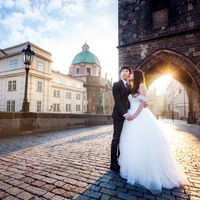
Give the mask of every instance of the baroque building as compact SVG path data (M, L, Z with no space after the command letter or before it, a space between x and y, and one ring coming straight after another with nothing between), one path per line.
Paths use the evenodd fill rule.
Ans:
M170 118L178 119L185 120L187 119L188 107L188 97L186 92L184 88L178 81L174 80L172 80L169 85L167 89L167 91L165 95L166 96L166 100L167 116Z
M106 79L108 78L104 77L106 78L101 77L101 68L100 63L98 59L94 54L89 51L89 45L85 43L82 47L82 51L77 54L72 61L71 67L70 68L69 73L72 77L76 77L84 82L84 85L87 89L87 102L88 100L87 108L87 112L90 113L107 114L111 114L112 112L113 105L112 88L112 81Z
M143 70L146 77L147 87L160 76L170 73L174 79L180 82L186 90L188 98L188 104L189 108L188 113L186 113L189 123L200 123L200 47L199 43L200 39L200 1L194 0L178 0L174 1L170 0L148 0L144 1L128 0L118 0L119 18L119 67L126 65Z
M153 114L154 114L156 118L165 117L166 117L165 112L165 96L162 92L161 94L157 94L157 92L154 88L153 92L152 90L148 90L147 93L148 104L149 108Z
M51 65L52 62L51 57L51 53L41 48L34 44L29 42L24 43L4 49L0 49L0 111L21 111L24 96L25 82L25 67L23 62L21 53L22 49L26 48L27 44L31 44L31 47L35 54L32 65L31 64L29 74L28 81L28 101L30 104L30 112L54 112L77 113L83 113L87 112L87 90L83 85L83 81L61 73L52 70Z

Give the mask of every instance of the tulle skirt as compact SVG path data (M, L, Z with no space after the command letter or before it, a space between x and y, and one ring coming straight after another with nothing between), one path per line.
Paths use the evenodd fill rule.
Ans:
M174 187L178 187L182 184L188 183L187 182L186 176L172 155L167 139L164 132L152 113L147 109L143 109L141 113L134 120L130 121L125 120L121 134L119 147L120 149L119 163L120 167L120 174L123 178L127 179L127 182L131 184L141 185L150 190L154 193L160 193L164 187L165 188L170 189Z

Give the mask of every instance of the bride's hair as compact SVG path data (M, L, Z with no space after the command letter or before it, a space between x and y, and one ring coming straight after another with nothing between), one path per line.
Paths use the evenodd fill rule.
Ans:
M135 69L133 72L134 76L132 82L133 80L133 86L131 88L131 92L130 90L131 94L139 93L138 92L139 88L141 83L145 85L146 85L145 82L145 80L144 73L140 70Z

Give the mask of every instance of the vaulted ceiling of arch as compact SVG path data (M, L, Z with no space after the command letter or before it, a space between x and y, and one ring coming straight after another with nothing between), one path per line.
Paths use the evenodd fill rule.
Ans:
M197 81L200 80L200 77L196 76L200 76L200 72L196 71L198 70L190 60L186 57L180 54L166 50L161 50L157 52L156 52L150 56L145 59L139 66L138 68L143 70L144 71L146 75L147 83L148 84L152 83L155 79L163 75L168 74L172 74L172 77L177 80L183 84L188 86L192 86L195 83L200 86L200 82Z

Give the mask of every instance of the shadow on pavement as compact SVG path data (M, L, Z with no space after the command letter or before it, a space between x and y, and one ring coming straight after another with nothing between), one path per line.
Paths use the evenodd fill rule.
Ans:
M6 155L10 153L39 145L47 143L52 141L55 142L58 140L65 138L69 138L71 136L75 136L91 131L95 130L100 127L103 127L101 126L96 126L87 128L82 128L71 130L61 131L57 132L43 133L27 135L23 135L10 137L4 138L0 138L0 156L2 155ZM70 140L66 142L57 144L50 146L51 147L58 146L70 143L78 142L95 138L96 137L100 137L111 133L105 130L104 132L95 133L88 136L83 136Z
M125 179L121 178L119 175L114 172L110 170L109 170L97 180L93 183L81 194L76 195L73 199L79 200L98 199L106 199L104 200L111 199L123 199L130 200L141 199L139 200L146 199L154 199L158 200L167 199L190 199L188 189L184 188L175 188L171 190L163 189L162 193L158 194L153 194L148 190L142 187L137 186L128 184Z

